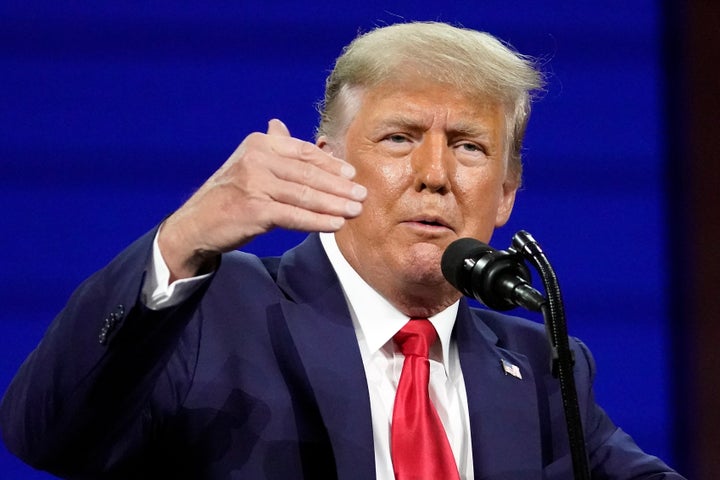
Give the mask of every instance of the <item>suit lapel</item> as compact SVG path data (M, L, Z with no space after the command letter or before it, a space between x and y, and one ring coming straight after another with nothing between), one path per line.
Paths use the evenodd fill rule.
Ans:
M295 386L315 402L332 447L339 478L374 479L375 471L370 402L361 356L346 301L334 272L322 248L317 235L310 235L306 241L283 256L278 273L278 284L287 296L276 315L271 315L271 321L282 322L297 353L291 357L298 360L288 367L295 377ZM468 398L475 477L493 479L540 479L542 467L540 428L534 376L526 356L497 347L498 338L480 318L473 315L466 302L462 299L454 332L458 347ZM511 370L514 365L519 369L522 380L503 369L502 359Z
M530 479L541 478L542 465L540 428L534 376L526 356L497 347L497 337L479 318L474 316L463 299L459 310L455 332L468 399L475 477L493 479ZM517 378L518 371L522 378Z
M371 415L368 388L357 340L345 299L334 272L322 248L317 235L310 235L306 241L283 256L278 273L278 284L289 299L281 302L281 315L297 353L298 365L287 365L300 381L309 396L314 399L331 444L339 478L374 479L375 473Z

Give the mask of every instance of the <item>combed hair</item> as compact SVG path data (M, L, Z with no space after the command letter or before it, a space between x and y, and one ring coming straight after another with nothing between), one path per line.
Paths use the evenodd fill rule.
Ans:
M410 73L451 86L481 101L500 101L506 108L506 149L510 171L515 177L519 186L522 170L521 151L524 134L530 112L532 94L543 86L543 78L531 58L520 54L490 34L437 22L412 22L381 27L359 36L344 49L327 79L324 100L319 104L320 122L316 136L324 135L331 139L340 139L357 111L358 92L373 88L397 75Z

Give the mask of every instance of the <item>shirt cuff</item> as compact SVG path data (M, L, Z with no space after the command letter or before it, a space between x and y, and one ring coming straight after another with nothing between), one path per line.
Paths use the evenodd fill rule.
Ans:
M145 281L142 288L141 299L144 305L151 310L158 310L175 306L189 298L203 283L212 273L205 274L185 279L179 279L169 285L170 272L162 256L158 243L159 229L154 238L152 255L147 265Z

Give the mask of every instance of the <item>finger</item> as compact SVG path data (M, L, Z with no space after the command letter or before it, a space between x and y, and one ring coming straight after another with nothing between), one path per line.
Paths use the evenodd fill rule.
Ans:
M314 189L310 186L291 182L285 182L280 181L274 182L267 192L271 199L277 202L316 213L351 218L358 216L362 211L362 202L358 201L342 196L335 195Z
M283 137L275 136L270 146L272 152L287 159L297 160L301 160L336 175L342 176L346 178L353 178L355 174L355 168L347 162L323 150L315 144L290 137Z
M278 227L293 230L309 232L333 232L338 230L345 224L345 219L341 216L337 216L315 212L290 205L277 203L272 205L270 213L274 219L274 225Z
M277 136L290 137L291 135L288 128L283 122L278 119L271 119L268 123L267 134Z
M310 163L295 161L287 161L279 160L268 165L268 169L275 177L300 187L318 191L356 201L363 201L367 195L367 188L349 179L346 175L340 176L334 173L329 172ZM354 175L354 168L351 173Z

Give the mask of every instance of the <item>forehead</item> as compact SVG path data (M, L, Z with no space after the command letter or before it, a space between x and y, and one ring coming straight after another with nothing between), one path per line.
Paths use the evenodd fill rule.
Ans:
M354 115L364 122L375 123L399 123L410 122L424 124L432 124L441 121L446 123L463 124L467 129L474 125L497 129L499 134L503 131L505 110L503 102L485 95L473 94L449 84L429 81L418 78L404 80L400 79L384 82L374 87L365 89L361 92L356 105L357 109Z

